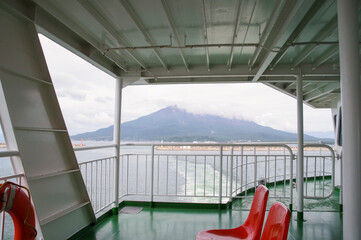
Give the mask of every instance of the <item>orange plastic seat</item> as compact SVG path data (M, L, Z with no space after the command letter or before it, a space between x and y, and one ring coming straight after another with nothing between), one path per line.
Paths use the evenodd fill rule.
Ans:
M252 204L250 212L244 224L236 228L230 229L222 229L208 230L202 231L197 234L196 240L229 240L240 239L259 240L261 235L264 218L268 196L269 191L265 186L261 185L257 187L255 195Z
M289 226L291 215L290 210L283 204L279 202L275 202L271 207L265 225L262 235L261 240L287 240Z

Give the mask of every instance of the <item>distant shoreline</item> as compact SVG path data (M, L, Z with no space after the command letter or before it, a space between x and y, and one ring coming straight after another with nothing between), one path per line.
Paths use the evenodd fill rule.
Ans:
M184 145L186 146L159 146L155 149L157 150L162 151L219 151L221 147L217 146L188 146ZM283 151L285 148L281 146L269 146L271 147L263 146L256 146L257 151ZM245 146L239 147L241 146L237 146L233 147L234 152L235 151L241 151L241 147L243 151L253 151L255 147L251 146ZM321 149L318 147L306 147L307 151L318 151ZM231 151L231 147L229 146L225 146L224 145L223 150L227 151ZM293 151L297 151L297 146L290 146L291 150Z

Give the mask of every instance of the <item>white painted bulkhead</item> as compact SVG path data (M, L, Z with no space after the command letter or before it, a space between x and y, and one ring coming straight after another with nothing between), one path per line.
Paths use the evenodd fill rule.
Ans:
M17 147L20 154L20 158L13 158L15 172L21 172L23 168L27 183L31 191L33 203L36 210L38 222L41 228L41 233L45 239L66 239L84 227L95 221L95 217L90 202L74 153L45 61L38 37L35 25L29 20L5 10L0 5L0 32L4 33L0 39L0 79L3 92L3 109L7 108L9 116L7 125L4 131L8 139L12 138L11 147Z

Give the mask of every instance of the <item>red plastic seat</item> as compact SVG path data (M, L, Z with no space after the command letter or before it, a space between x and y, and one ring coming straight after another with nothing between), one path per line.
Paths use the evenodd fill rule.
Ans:
M197 234L196 240L223 240L246 239L259 240L261 235L264 218L268 196L269 191L265 186L261 185L257 187L255 195L252 204L250 212L244 224L236 228L230 229L222 229L208 230L202 231Z
M291 215L290 210L283 204L279 202L275 202L271 207L265 225L262 235L261 240L286 240L287 238L289 226Z

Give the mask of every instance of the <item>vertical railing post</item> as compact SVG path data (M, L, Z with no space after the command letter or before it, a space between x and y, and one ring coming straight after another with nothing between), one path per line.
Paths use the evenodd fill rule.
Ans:
M4 239L5 223L5 211L4 211L0 213L0 229L1 231L0 240L3 240Z
M119 200L119 180L120 176L119 172L120 164L120 144L121 122L121 113L122 91L122 81L121 77L116 79L115 90L115 105L114 122L114 126L113 141L115 145L115 162L113 172L114 170L114 197L112 207L112 213L114 214L118 214L118 210L119 206L118 202Z
M220 165L219 182L219 208L221 208L222 202L222 182L223 172L222 174L223 170L223 147L221 144L220 149Z
M240 147L241 154L240 152L241 156L241 172L240 177L241 175L240 188L240 193L242 193L243 189L243 171L244 173L243 168L243 156L244 152L243 150L243 146Z
M235 147L231 146L231 159L230 170L231 168L230 172L231 176L230 174L230 197L229 201L232 202L233 196L233 166L234 168L233 163L234 152L234 148Z
M257 185L257 150L256 146L253 147L254 151L254 160L253 158L254 164L254 191L256 191Z
M294 152L290 152L290 182L289 180L290 188L290 201L289 208L292 213L293 205L293 162L295 158L294 154L292 153Z
M343 165L342 152L339 157L340 164L341 166L341 171L340 169L341 175L341 179L340 194L339 202L340 206L340 212L343 212Z
M154 155L155 147L156 146L152 145L151 154L151 195L150 206L153 207L154 197Z
M297 191L298 195L297 204L297 219L301 221L303 221L303 213L304 185L304 177L303 146L304 142L303 115L303 101L302 78L301 74L297 74L299 75L296 75L297 97L297 119L298 133L297 168L297 172L296 176L297 182Z

